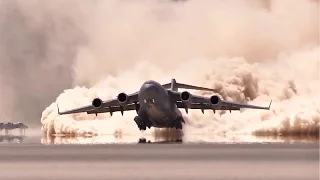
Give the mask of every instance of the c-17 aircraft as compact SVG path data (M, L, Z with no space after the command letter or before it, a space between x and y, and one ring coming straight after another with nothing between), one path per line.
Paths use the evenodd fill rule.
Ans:
M270 102L269 107L264 107L228 101L220 99L216 94L209 97L190 94L188 91L178 92L178 88L198 90L209 91L216 91L213 89L179 83L178 84L174 78L171 82L163 85L153 80L149 80L143 83L139 91L131 94L119 93L117 97L111 100L103 101L99 98L93 99L92 103L93 104L63 112L59 112L59 106L57 105L59 115L78 113L87 112L87 114L110 113L111 117L114 111L115 112L121 111L122 116L125 111L136 110L137 115L134 120L140 130L146 130L147 126L150 130L151 127L162 128L171 128L182 129L182 123L185 123L179 108L184 108L187 114L189 109L201 109L202 113L206 110L214 110L214 114L216 110L238 110L241 108L262 109L269 110L272 102Z

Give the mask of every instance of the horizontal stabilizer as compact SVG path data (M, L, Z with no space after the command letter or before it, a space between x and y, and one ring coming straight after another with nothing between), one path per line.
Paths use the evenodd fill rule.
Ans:
M185 84L177 83L176 86L177 88L190 89L197 90L212 91L217 91L214 89L204 87L196 86Z
M214 89L203 87L197 86L186 84L176 82L176 81L177 80L173 79L172 78L171 83L163 84L162 86L167 89L170 89L174 91L178 91L179 88L186 89L199 90L208 91L212 91L216 92L216 90Z

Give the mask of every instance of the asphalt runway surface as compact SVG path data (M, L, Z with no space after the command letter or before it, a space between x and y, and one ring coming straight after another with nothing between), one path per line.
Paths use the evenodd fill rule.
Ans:
M222 144L216 143L199 144L195 143L189 144L152 144L148 143L124 144L73 145L46 145L38 143L4 144L0 144L0 171L1 179L6 180L55 180L68 180L72 179L81 180L128 179L132 180L153 179L188 179L233 180L237 179L254 180L261 180L265 179L272 180L319 180L319 142L314 143L295 143L291 144L285 143Z

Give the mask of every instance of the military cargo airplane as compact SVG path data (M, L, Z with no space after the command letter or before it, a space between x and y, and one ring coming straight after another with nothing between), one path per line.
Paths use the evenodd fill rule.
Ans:
M20 134L22 134L22 131L24 135L27 128L28 130L28 125L27 127L24 123L20 122L16 123L8 122L6 123L0 123L0 132L1 130L5 130L5 132L6 136L10 130L16 129L20 129Z
M117 97L103 102L100 98L93 99L92 103L93 104L63 112L59 112L59 106L57 105L59 115L78 113L86 112L88 114L108 113L112 116L113 112L121 111L122 116L125 111L136 110L137 115L134 120L140 130L145 130L152 127L159 128L171 128L182 129L182 123L185 123L179 108L184 108L187 114L189 109L201 109L202 113L206 110L214 110L214 114L216 110L238 110L242 108L261 109L269 110L272 102L270 102L269 107L264 107L228 101L220 99L216 94L209 97L190 94L188 91L178 92L178 88L208 91L216 91L213 89L179 83L173 78L171 82L163 85L153 80L149 80L143 83L139 91L131 94L127 94L123 92L119 93Z

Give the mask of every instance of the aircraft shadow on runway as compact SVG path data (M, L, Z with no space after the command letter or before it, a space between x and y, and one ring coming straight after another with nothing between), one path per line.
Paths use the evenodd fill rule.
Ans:
M183 140L182 139L178 139L169 141L157 141L151 142L151 140L147 140L146 138L141 138L138 140L138 144L166 144L179 143L183 143Z
M112 140L113 139L111 138L115 136L105 136L103 137L49 137L41 138L41 143L44 144L50 145L54 144L58 145L59 144L123 144L136 144L134 143L141 144L166 144L179 143L183 143L183 139L157 139L139 138L135 141L134 142L134 138L130 138L130 141L126 141L125 138L119 138L119 137Z
M183 132L182 130L170 129L158 129L154 131L153 131L151 137L150 134L146 135L147 136L142 135L142 137L136 136L124 135L121 133L117 133L112 135L86 136L68 136L64 135L50 136L43 136L41 139L41 143L44 144L121 144L123 143L128 144L128 143L132 144L139 143L137 144L146 143L171 143L169 144L176 143L182 143L183 136Z

